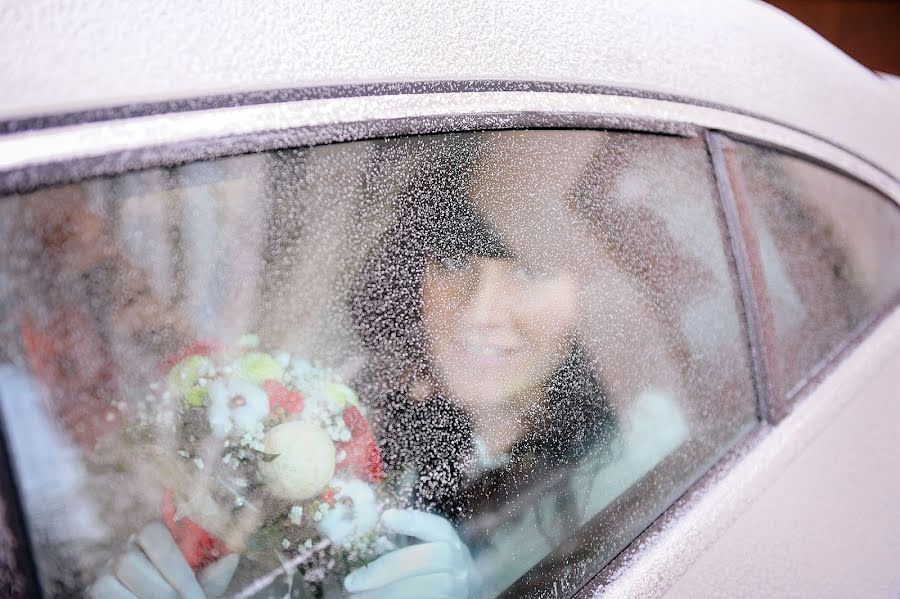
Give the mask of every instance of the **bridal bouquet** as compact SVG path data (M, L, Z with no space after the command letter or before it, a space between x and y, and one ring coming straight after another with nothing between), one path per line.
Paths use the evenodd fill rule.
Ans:
M160 505L161 515L190 565L197 571L229 552L238 551L249 556L275 553L284 564L299 553L328 550L330 560L341 559L349 568L369 562L390 547L379 529L379 515L388 501L381 457L357 394L332 371L288 352L261 352L256 337L248 334L232 349L209 343L196 343L165 362L161 378L152 383L141 401L130 404L127 432L132 446L142 448L141 462L148 475L158 477L165 489Z

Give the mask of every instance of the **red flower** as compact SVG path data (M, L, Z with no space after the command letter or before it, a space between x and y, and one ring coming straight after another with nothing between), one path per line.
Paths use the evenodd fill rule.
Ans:
M334 488L328 488L321 496L321 500L326 503L333 507L336 505L336 494Z
M37 379L47 386L53 397L52 409L67 431L83 447L92 449L99 438L118 428L121 422L120 414L111 408L107 398L119 395L114 376L115 368L109 351L99 332L96 323L77 306L66 303L60 308L57 317L39 329L25 311L19 317L24 350L31 370Z
M219 350L219 344L209 341L196 341L181 350L163 361L162 368L167 371L184 359L190 356L207 356Z
M299 392L291 391L279 382L273 379L267 379L261 385L268 396L270 411L276 408L282 408L289 414L296 414L302 411L304 403L304 398Z
M368 482L377 483L384 481L384 473L382 460L377 445L366 418L354 407L349 407L343 413L343 419L351 434L350 441L336 443L337 450L346 452L346 457L337 464L337 469L357 476Z
M176 508L174 500L174 495L171 489L166 489L161 502L160 508L163 519L181 552L192 569L197 571L209 565L230 552L222 541L208 532L202 527L186 517L175 521Z

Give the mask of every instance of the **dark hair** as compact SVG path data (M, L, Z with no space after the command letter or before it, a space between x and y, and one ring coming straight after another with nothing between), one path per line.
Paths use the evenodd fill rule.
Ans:
M365 402L370 405L387 471L401 472L413 466L421 475L415 486L416 505L459 521L479 512L480 504L494 505L546 481L546 473L565 471L583 452L611 442L616 426L604 388L594 373L587 355L575 340L567 358L546 383L546 393L525 436L513 446L509 467L489 472L466 484L464 472L474 455L472 425L468 415L434 385L421 316L421 289L426 262L469 256L515 258L513 251L465 198L470 184L471 160L477 149L471 144L450 143L445 142L423 160L424 165L397 204L395 221L371 254L356 283L351 303L351 312L355 329L371 357L355 384ZM428 390L423 394L416 392L421 386Z

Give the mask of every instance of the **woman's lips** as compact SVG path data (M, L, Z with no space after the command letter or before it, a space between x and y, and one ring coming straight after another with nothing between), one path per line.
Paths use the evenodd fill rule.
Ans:
M498 364L504 364L510 362L522 351L523 347L522 343L506 343L467 341L459 345L459 352L466 361L474 362L485 365Z

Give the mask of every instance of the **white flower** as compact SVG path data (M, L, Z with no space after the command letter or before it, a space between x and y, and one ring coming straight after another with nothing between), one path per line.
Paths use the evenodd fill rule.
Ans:
M273 354L276 361L283 368L287 369L290 364L291 356L288 352L280 351Z
M317 526L319 533L328 538L337 546L344 546L350 544L354 539L367 533L374 529L378 523L380 512L380 507L373 489L370 485L355 479L343 480L334 478L333 485L340 488L335 496L336 504L324 514Z
M294 379L299 382L308 382L315 377L316 369L308 360L301 358L294 358L291 363L290 372Z
M300 525L302 521L303 510L302 507L303 506L295 505L291 508L289 515L290 521L295 525Z
M334 473L335 461L335 449L333 443L322 429L313 423L301 421L291 421L277 425L265 434L263 441L264 453L276 456L269 462L259 462L258 470L266 484L267 490L277 497L298 501L311 499L325 490Z
M263 389L247 381L240 379L233 379L226 384L219 380L212 381L209 385L209 393L210 405L208 412L209 423L213 433L220 437L225 437L235 428L242 433L255 431L264 419L268 416L269 410L268 397Z

